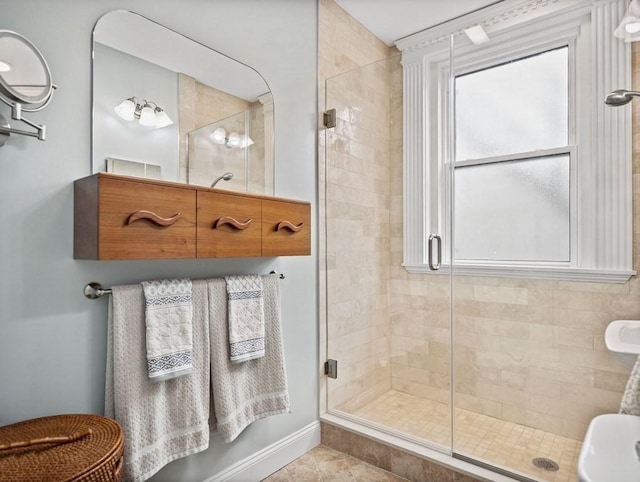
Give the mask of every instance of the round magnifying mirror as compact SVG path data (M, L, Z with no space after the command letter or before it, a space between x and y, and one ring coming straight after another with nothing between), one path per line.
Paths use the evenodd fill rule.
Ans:
M52 93L53 89L50 70L44 58L38 49L27 39L18 33L7 30L0 30L0 98L9 105L16 103L24 104L23 110L28 111L38 110L46 105Z

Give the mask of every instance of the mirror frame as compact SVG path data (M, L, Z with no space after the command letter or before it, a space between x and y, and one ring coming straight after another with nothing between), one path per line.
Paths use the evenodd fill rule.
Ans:
M38 110L46 105L50 99L54 88L50 69L44 57L37 47L25 37L18 33L10 30L0 30L0 38L7 37L18 40L30 49L36 56L42 67L46 78L42 94L35 96L23 94L14 89L11 85L7 83L1 72L0 75L0 97L6 104L11 106L15 102L28 105L39 104L45 104L34 109L24 108L21 110L28 111Z

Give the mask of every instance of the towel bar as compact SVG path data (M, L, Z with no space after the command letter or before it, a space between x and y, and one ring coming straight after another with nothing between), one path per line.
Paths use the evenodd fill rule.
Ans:
M112 293L112 288L103 288L101 284L96 282L89 282L84 288L83 292L85 297L89 299L97 299L101 297ZM285 275L281 273L275 271L271 271L270 274L275 274L281 279L285 279Z

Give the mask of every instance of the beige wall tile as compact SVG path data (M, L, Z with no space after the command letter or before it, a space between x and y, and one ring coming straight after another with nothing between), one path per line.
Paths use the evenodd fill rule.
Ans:
M598 369L594 369L594 382L593 384L596 388L609 391L616 393L620 393L624 391L629 378L626 373L618 373L610 371Z
M477 285L473 290L473 299L477 301L503 303L524 305L528 305L528 293L526 289L521 288L501 287Z

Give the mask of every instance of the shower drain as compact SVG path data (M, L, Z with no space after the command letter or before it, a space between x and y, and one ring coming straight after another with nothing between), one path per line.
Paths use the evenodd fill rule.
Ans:
M535 467L540 468L546 471L559 471L559 465L551 459L545 458L532 458L532 463Z

